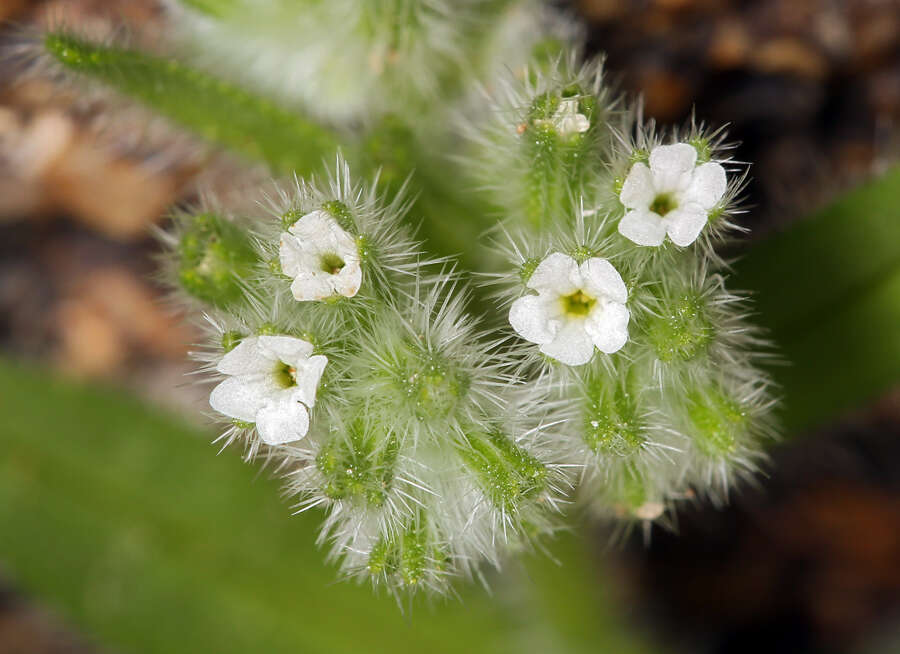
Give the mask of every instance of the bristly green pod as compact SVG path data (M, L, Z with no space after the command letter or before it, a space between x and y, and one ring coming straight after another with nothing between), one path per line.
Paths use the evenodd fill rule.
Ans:
M249 238L240 228L224 218L213 213L202 213L194 216L185 216L180 220L177 251L177 268L178 284L183 291L199 300L223 308L238 302L247 291L246 285L258 260Z

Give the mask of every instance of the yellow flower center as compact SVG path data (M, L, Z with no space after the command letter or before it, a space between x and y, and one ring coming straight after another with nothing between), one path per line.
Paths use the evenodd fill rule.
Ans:
M275 371L275 375L276 383L282 388L290 388L297 385L296 378L297 369L296 368L286 363L280 362Z
M650 206L650 210L662 217L677 207L677 203L672 195L668 193L663 193L656 196Z
M331 274L336 274L340 272L346 264L344 260L341 257L334 253L326 253L321 256L320 263L321 269L325 272Z
M563 296L561 299L564 311L567 315L575 317L584 317L588 315L597 301L596 299L587 295L581 290L578 290L567 296Z

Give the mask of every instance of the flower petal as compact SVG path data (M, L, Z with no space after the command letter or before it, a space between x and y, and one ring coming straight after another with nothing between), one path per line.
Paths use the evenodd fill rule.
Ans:
M336 275L332 276L332 286L335 292L348 297L352 297L357 294L361 285L362 277L362 271L359 262L347 262L343 269Z
M527 295L518 299L512 304L509 314L509 321L514 330L524 339L533 343L542 344L552 342L560 326L560 321L554 318L550 312L547 299L533 295Z
M302 245L306 245L308 241L317 242L328 237L331 231L331 226L336 223L329 213L323 210L316 210L305 215L298 220L287 230L292 234L297 237Z
M608 302L602 307L594 311L585 322L585 330L596 347L601 351L608 354L614 353L623 347L628 339L628 324L630 317L630 313L626 306L617 302Z
M596 297L604 296L624 305L628 298L627 289L619 273L607 259L594 257L581 264L580 271L585 289L589 295Z
M558 132L563 136L567 136L573 134L586 132L590 127L590 123L586 116L580 113L567 115L558 120Z
M650 169L643 163L638 162L633 165L623 184L619 197L622 204L629 209L648 209L655 197L656 193Z
M228 375L245 375L270 371L272 367L272 359L265 356L259 349L259 339L255 336L245 337L234 349L224 355L217 365L216 370L221 373Z
M332 234L330 240L335 252L344 260L347 265L359 263L359 251L355 239L335 222L331 229Z
M708 220L708 212L697 204L686 204L667 214L665 221L668 235L675 244L685 248L696 240Z
M629 211L620 221L618 225L618 230L622 235L638 245L647 246L658 246L662 244L665 238L666 230L665 224L657 214L645 210Z
M282 271L285 275L292 277L296 276L307 264L306 260L308 256L304 251L298 238L288 232L281 235L279 250L279 258Z
M562 327L552 342L545 344L540 347L541 352L567 365L578 366L589 362L593 355L594 345L584 329L584 321L570 321Z
M693 174L691 184L682 196L682 203L697 203L705 209L710 210L721 200L727 189L727 176L724 167L714 162L708 162L696 168Z
M697 157L696 149L688 143L676 143L678 144L656 146L651 152L649 160L655 189L657 193L683 191L690 184Z
M271 359L292 365L296 365L305 361L312 354L313 348L312 344L302 339L284 335L263 335L258 338L259 349L267 354Z
M331 281L332 276L325 273L313 273L303 270L296 277L291 285L291 291L294 298L298 301L310 301L323 300L331 297L334 293L334 287Z
M314 355L297 365L295 378L297 386L294 388L297 398L309 407L313 407L315 404L317 389L323 372L328 362L327 356L322 355Z
M230 377L224 380L212 390L209 400L210 405L214 410L227 416L248 422L254 422L258 411L267 401L274 389L266 380L264 376L254 377Z
M556 295L568 295L578 290L581 282L577 264L573 258L560 252L555 252L546 257L533 272L526 285L542 294L549 293Z
M258 411L256 418L256 427L262 441L270 445L278 445L302 439L307 434L309 427L309 413L307 407L298 400L295 394L285 394L280 395L277 399L269 402Z

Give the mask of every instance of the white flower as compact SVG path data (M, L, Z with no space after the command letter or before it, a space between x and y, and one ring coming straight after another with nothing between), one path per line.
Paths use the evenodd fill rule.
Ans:
M337 294L349 297L355 296L360 288L362 275L359 252L353 237L339 226L337 222L325 211L317 210L303 216L282 235L279 252L282 271L294 279L290 290L297 301L323 300Z
M578 100L574 99L565 99L560 102L559 106L552 118L552 122L560 135L565 138L572 134L585 132L589 129L590 124L586 116L578 112Z
M254 423L262 441L272 446L302 439L309 429L309 408L314 407L318 382L327 363L327 357L320 355L311 356L314 347L305 340L287 336L260 336L246 338L222 358L215 369L228 377L212 390L209 401L212 409L238 420Z
M595 346L604 353L615 353L627 343L630 313L625 305L628 294L621 276L607 260L600 258L590 258L579 266L573 258L561 253L552 253L539 264L527 282L528 287L536 291L538 295L526 295L516 300L510 309L509 320L514 330L526 340L539 344L542 352L566 364L575 366L587 363L591 359Z
M727 183L725 169L719 164L711 161L696 167L697 151L689 143L657 146L650 152L649 165L638 163L633 165L622 187L619 200L629 210L619 223L618 229L621 234L638 245L647 246L660 246L667 234L676 245L684 247L694 242L708 221L709 212L715 207L726 191Z

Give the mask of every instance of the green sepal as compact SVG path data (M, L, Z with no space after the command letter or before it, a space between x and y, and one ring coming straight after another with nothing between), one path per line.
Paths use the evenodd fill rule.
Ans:
M690 425L689 434L700 452L707 457L716 458L726 458L735 451L747 426L748 416L737 401L718 388L713 387L692 392L687 397L686 410Z
M203 213L184 220L176 251L178 259L178 284L186 292L197 299L221 307L231 306L243 298L245 291L244 283L252 276L252 270L259 260L245 233L227 219L212 213Z
M483 432L471 430L457 444L457 451L466 465L475 475L480 486L496 507L510 511L514 510L521 501L535 497L547 487L547 468L533 456L513 443L509 438L499 431Z
M660 298L659 314L647 317L645 332L660 361L668 363L679 361L690 361L703 354L715 336L715 330L707 315L703 299L694 293L688 291L671 297Z
M326 443L320 450L315 459L316 466L325 479L322 491L325 496L333 500L346 500L361 501L375 508L382 506L391 488L394 477L394 468L400 448L399 440L393 435L385 437L377 433L374 428L367 428L358 420L347 431L346 437L336 436Z

